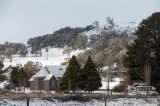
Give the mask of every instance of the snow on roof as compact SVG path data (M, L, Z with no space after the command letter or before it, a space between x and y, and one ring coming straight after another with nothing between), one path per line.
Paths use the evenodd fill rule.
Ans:
M56 77L62 77L66 69L66 66L62 66L52 65L46 65L46 67L50 73L51 74L52 74Z
M38 73L31 77L29 81L34 81L34 78L37 77L45 77L44 81L45 80L49 80L53 75L57 78L58 77L62 77L65 71L66 67L66 66L51 65L50 65L46 65L45 67L41 69Z
M52 74L48 74L44 80L49 80L53 77L51 76L55 76Z
M47 68L43 68L34 76L37 77L45 77L49 74L47 70L45 69Z
M35 75L34 75L28 80L30 81L34 81L34 79Z

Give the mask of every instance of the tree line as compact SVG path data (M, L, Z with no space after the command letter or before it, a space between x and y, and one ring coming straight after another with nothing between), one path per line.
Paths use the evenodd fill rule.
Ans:
M45 35L32 38L30 38L27 42L28 45L32 47L37 46L39 47L37 48L42 48L50 46L51 47L59 47L61 48L65 46L66 45L72 47L76 41L77 38L80 33L94 29L94 26L93 25L89 25L83 28L84 27L78 27L74 28L68 27L62 28L56 31L52 34L47 34Z
M5 42L4 44L0 44L0 52L1 54L5 54L7 58L11 59L11 55L18 54L23 57L27 55L28 52L27 47L31 47L31 53L34 54L36 55L34 56L41 56L41 49L48 47L57 47L62 48L66 46L67 45L68 47L72 47L72 49L85 49L88 47L92 47L95 49L103 49L105 44L107 43L108 39L118 37L126 37L131 36L130 30L127 28L124 30L120 30L120 28L118 29L113 19L108 17L106 20L106 24L103 29L102 26L100 26L98 21L94 21L92 25L89 25L85 27L74 27L76 28L66 27L62 28L56 31L52 34L48 34L41 36L36 37L28 39L27 44L28 45L26 45L22 43L17 43ZM89 31L93 31L91 30L96 30L97 32L97 34L93 34L89 36L85 35L85 32Z
M91 92L95 90L97 90L102 86L100 74L98 72L93 61L92 60L90 56L88 58L83 68L81 70L81 68L77 61L75 56L72 56L71 60L70 58L69 64L66 69L66 71L60 81L58 85L58 90L61 91L73 91L74 94L77 90L82 90L86 91Z
M31 53L33 54L38 52L36 51L41 51L42 48L51 47L55 47L62 48L66 46L71 47L74 49L85 49L86 47L90 47L102 49L104 48L103 45L110 39L117 37L131 37L133 32L132 31L129 27L123 29L117 25L115 23L113 19L113 18L108 17L106 20L106 25L102 26L100 26L98 21L94 21L92 24L85 27L74 27L76 28L68 27L60 28L60 29L56 31L52 34L48 34L32 38L30 38L27 42L28 46L32 48ZM97 32L97 33L89 35L85 35L85 32L91 31L93 30ZM103 43L100 45L98 44Z
M4 68L4 66L2 62L0 62L0 82L7 80L11 83L9 84L15 85L17 87L29 87L29 79L42 68L42 64L38 62L36 63L30 62L32 61L28 61L26 64L25 63L23 67L21 64L19 64L16 66L11 66ZM7 73L10 72L10 74L11 75L7 76L4 74ZM12 88L7 88L10 89Z
M0 44L0 54L4 54L9 55L11 51L12 53L13 54L18 54L22 56L26 56L27 52L28 54L27 47L24 43L17 43L5 42L4 44Z

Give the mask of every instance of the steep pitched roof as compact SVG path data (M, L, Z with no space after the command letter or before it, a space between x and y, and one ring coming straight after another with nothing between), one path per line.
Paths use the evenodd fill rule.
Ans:
M34 77L45 77L49 74L47 70L45 69L47 68L43 68L37 73L36 73Z
M63 66L59 67L61 66L51 65L46 65L46 67L50 73L51 74L52 74L56 77L62 77L66 69L66 66Z
M28 80L30 81L34 81L34 79L35 75L34 75Z
M56 65L46 65L45 67L41 69L38 73L31 77L29 81L34 81L34 78L37 77L45 77L44 81L45 80L49 80L48 79L52 78L53 74L56 78L58 77L62 77L65 71L66 67L67 66L61 66L63 67Z
M44 80L49 80L55 75L52 74L48 74Z

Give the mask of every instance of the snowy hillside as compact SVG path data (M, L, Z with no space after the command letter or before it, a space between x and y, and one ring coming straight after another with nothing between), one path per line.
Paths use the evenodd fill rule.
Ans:
M38 62L42 63L43 66L48 65L60 65L64 60L64 59L68 57L69 56L65 55L62 54L63 50L62 48L49 48L48 55L48 60L47 57L47 52L45 52L45 49L42 49L42 56L40 57L34 57L33 55L29 54L25 57L21 57L18 55L14 55L12 59L12 62L9 61L9 59L5 59L4 62L4 66L7 67L10 65L14 66L18 64L22 64L23 65L27 63L29 61L31 61L35 63ZM77 55L79 53L83 51L80 50L75 50L71 52L71 56L73 55Z
M114 28L113 29L118 31L121 32L125 31L126 30L129 32L134 32L136 29L138 25L137 23L133 22L116 22L116 24ZM104 31L105 26L107 29L107 25L101 25L97 28L95 28L91 30L83 32L82 34L87 35L88 39L91 35L96 35L102 33L100 32Z

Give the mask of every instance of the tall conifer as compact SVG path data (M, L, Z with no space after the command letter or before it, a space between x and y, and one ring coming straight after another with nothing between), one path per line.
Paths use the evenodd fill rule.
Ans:
M142 21L139 25L137 30L135 33L136 37L132 43L127 49L128 49L124 58L124 66L128 69L128 73L130 78L130 82L143 82L141 81L145 82L145 79L147 83L148 81L146 80L149 80L150 85L154 86L159 93L160 93L160 12L155 12L157 13L154 13L149 17L146 19L142 20ZM147 69L145 68L146 64L150 67ZM145 73L149 73L151 75L147 75L146 77ZM149 72L150 71L152 72ZM146 78L147 77L149 78Z
M90 91L88 92L92 91L100 89L98 88L102 86L100 75L97 70L95 65L91 58L91 56L89 56L86 63L85 64L82 70L82 75L81 76L85 79L81 80L84 81L83 84L81 83L82 84L81 88L84 88L85 91Z
M59 89L62 91L68 90L72 90L74 93L78 88L78 82L80 79L79 78L80 72L81 74L81 69L77 61L75 56L72 56L71 61L70 59L69 64L67 68L66 67L66 71L63 76L59 84Z

